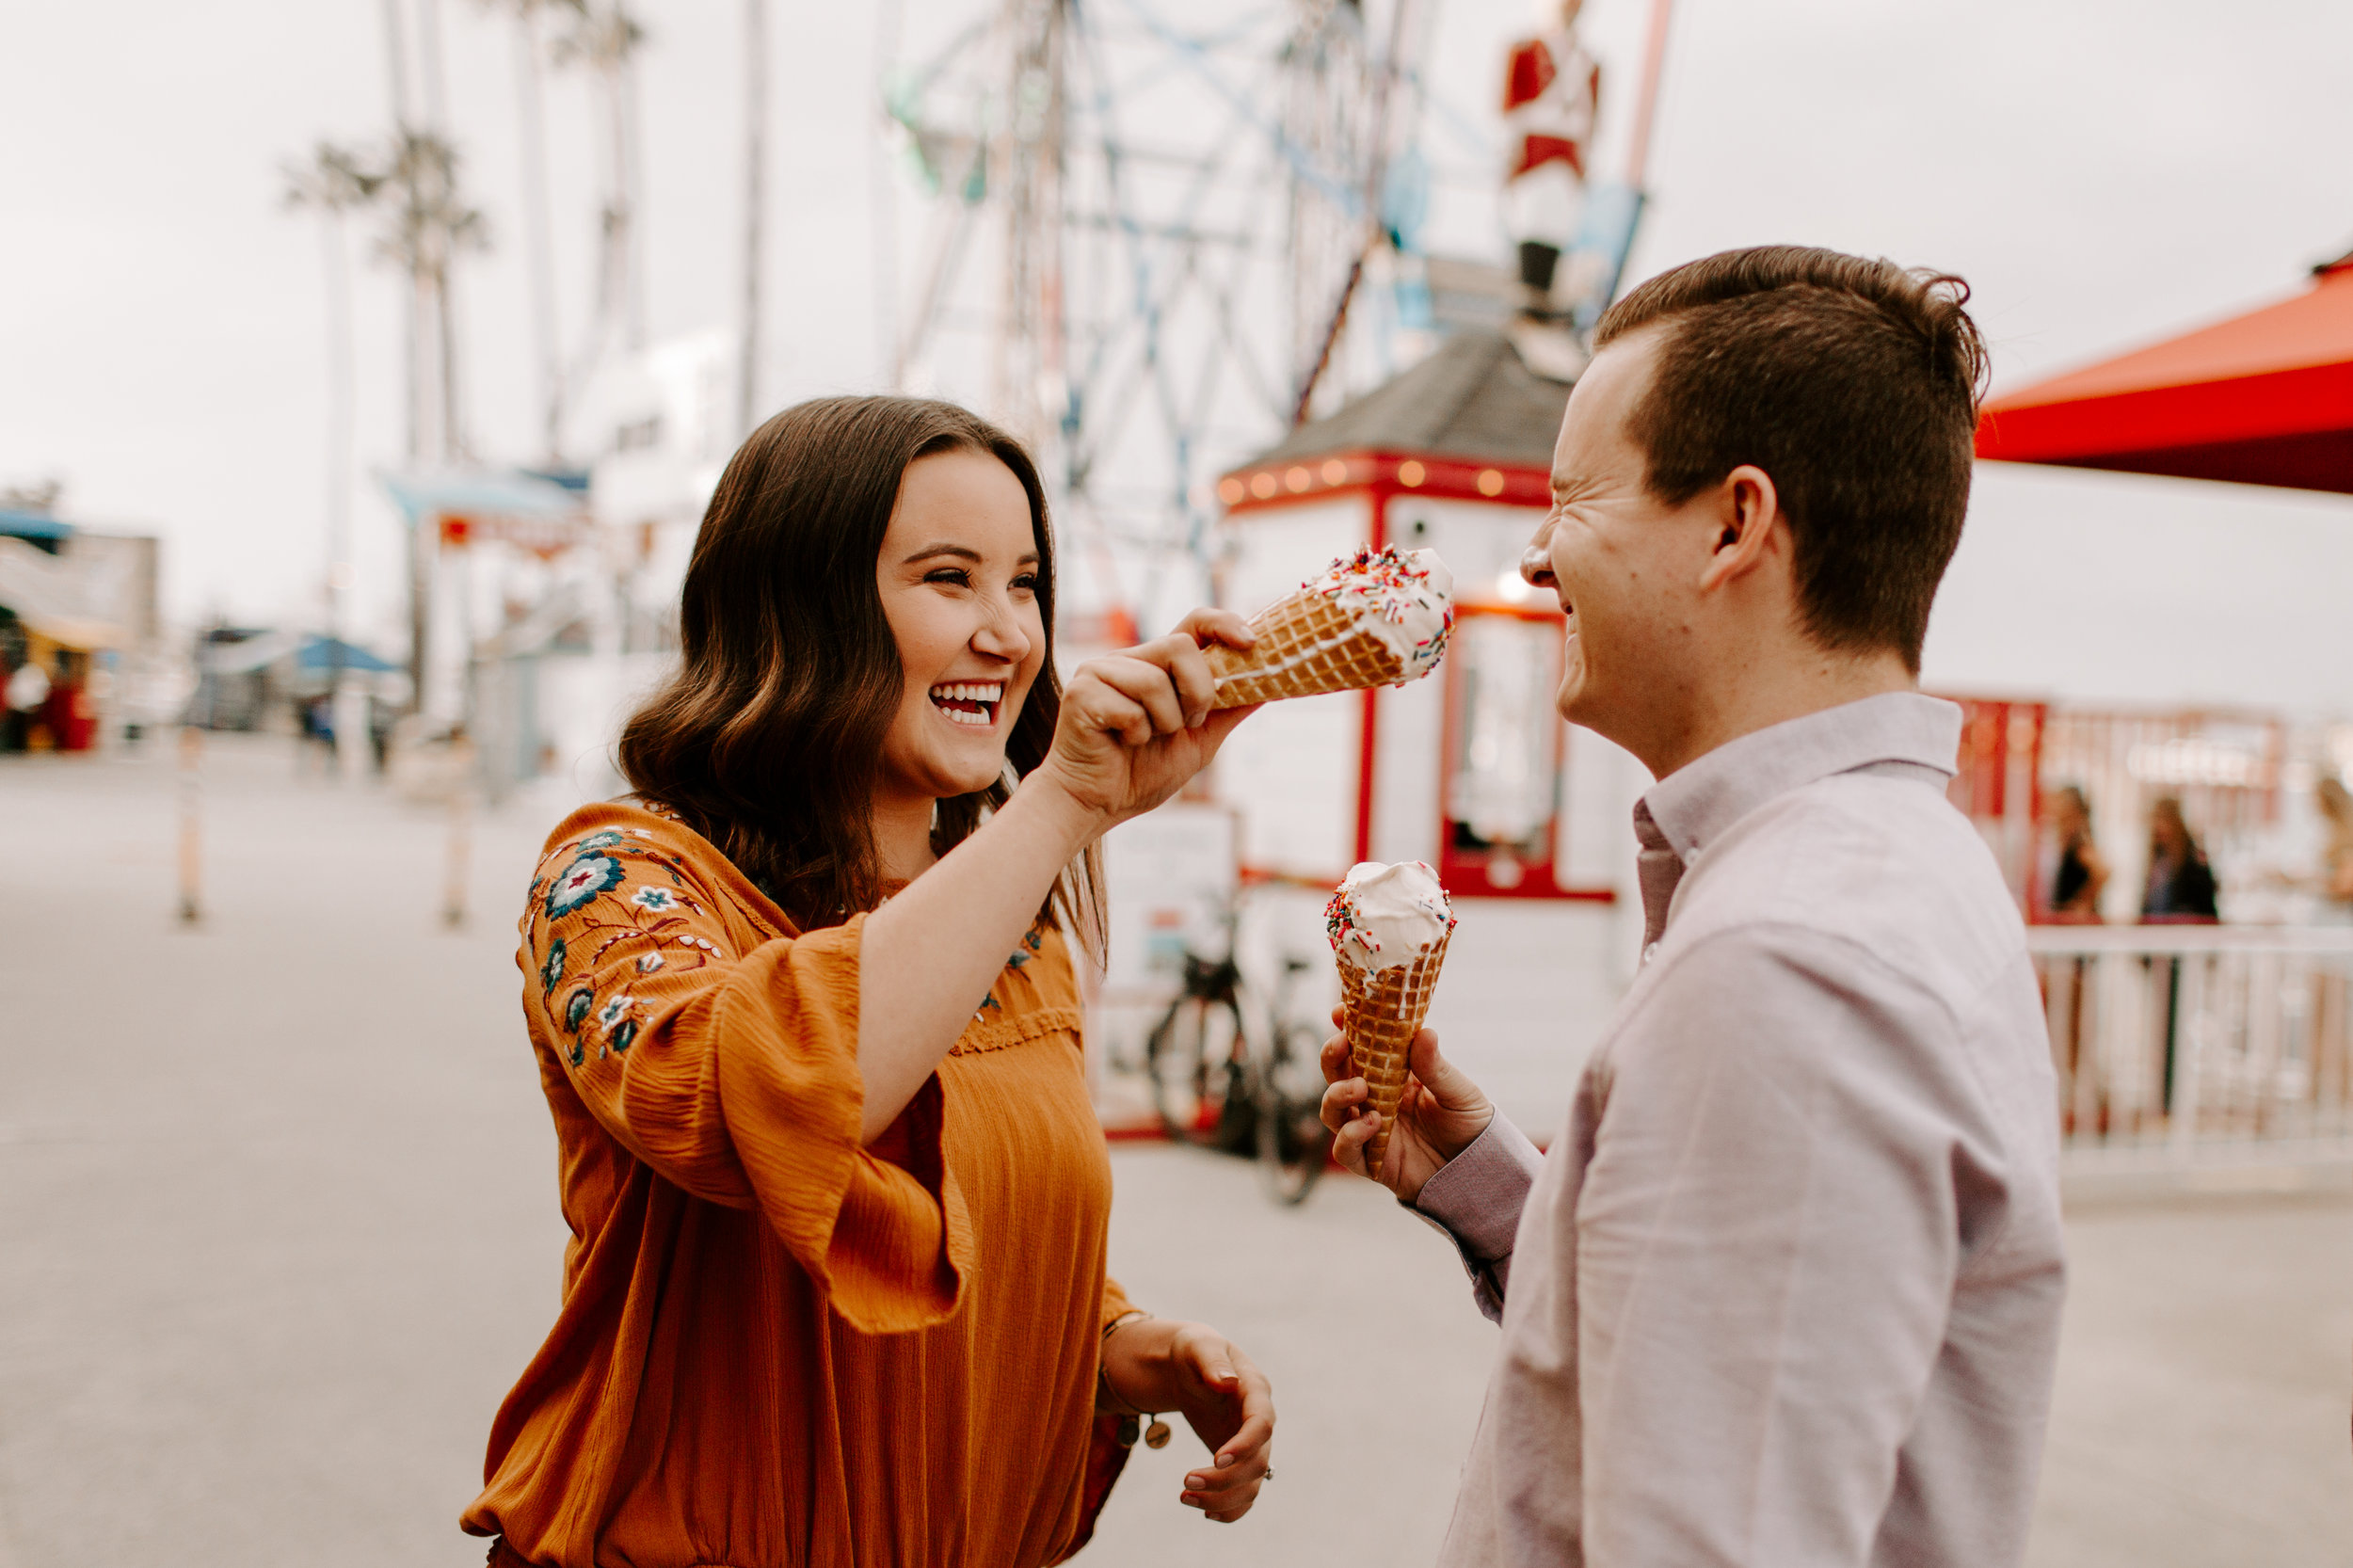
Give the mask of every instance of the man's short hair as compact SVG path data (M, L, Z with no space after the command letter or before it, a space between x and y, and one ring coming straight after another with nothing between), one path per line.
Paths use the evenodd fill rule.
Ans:
M1934 592L1960 539L1970 488L1977 408L1986 368L1986 347L1963 307L1970 291L1960 278L1818 248L1779 246L1721 252L1654 277L1609 308L1596 328L1596 347L1655 323L1664 328L1652 384L1629 417L1629 437L1646 453L1648 491L1669 504L1680 504L1746 463L1770 474L1792 531L1799 607L1805 632L1825 648L1859 650L1894 647L1916 675Z

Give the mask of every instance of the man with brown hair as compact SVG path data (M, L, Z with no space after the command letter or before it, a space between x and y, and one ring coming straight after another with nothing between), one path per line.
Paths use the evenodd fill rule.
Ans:
M1960 280L1813 248L1771 248L1711 256L1652 280L1609 311L1566 411L1553 463L1554 505L1522 564L1570 616L1560 712L1630 749L1657 777L1634 812L1646 931L1641 968L1586 1064L1568 1123L1544 1160L1423 1033L1379 1180L1453 1236L1503 1344L1442 1558L1448 1565L1765 1565L1999 1568L2023 1559L2064 1294L2053 1072L2021 920L1988 851L1943 792L1955 768L1961 712L1915 689L1929 605L1963 524L1983 351ZM1339 1039L1325 1046L1325 1117L1355 1169L1377 1118Z

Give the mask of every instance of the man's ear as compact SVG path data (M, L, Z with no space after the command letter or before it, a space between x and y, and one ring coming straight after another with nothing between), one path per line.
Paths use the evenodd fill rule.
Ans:
M1739 579L1762 565L1778 550L1785 550L1789 542L1785 520L1779 511L1777 491L1771 477L1757 466L1745 464L1735 467L1716 489L1717 531L1699 586L1706 592Z

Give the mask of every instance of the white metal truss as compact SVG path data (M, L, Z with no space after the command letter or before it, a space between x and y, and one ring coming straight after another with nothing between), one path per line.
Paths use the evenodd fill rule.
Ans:
M987 8L910 0L896 30L918 42L890 72L884 105L913 179L896 199L926 230L902 290L894 367L901 386L967 400L1017 432L1038 452L1063 518L1133 560L1203 554L1216 472L1278 439L1295 419L1386 373L1390 299L1366 281L1387 267L1385 179L1408 155L1421 109L1413 66L1430 8L1417 0L1000 0Z

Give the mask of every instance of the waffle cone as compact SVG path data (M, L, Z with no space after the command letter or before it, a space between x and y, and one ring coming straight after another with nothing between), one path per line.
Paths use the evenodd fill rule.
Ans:
M1364 612L1345 607L1327 595L1301 589L1259 612L1250 622L1258 641L1247 651L1217 647L1206 654L1218 685L1215 708L1225 709L1282 698L1377 687L1405 679L1406 661L1362 623Z
M1367 1170L1378 1173L1395 1123L1407 1075L1407 1050L1423 1023L1447 951L1448 938L1445 935L1408 965L1363 971L1345 960L1338 963L1344 1000L1344 1031L1357 1073L1366 1078L1371 1092L1370 1106L1383 1120L1367 1149Z

